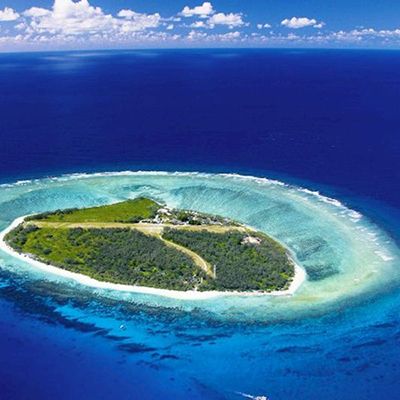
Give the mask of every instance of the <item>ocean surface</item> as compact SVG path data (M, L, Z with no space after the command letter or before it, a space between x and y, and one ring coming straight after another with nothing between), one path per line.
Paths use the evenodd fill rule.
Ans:
M103 204L142 195L152 196L171 205L230 216L272 235L288 247L300 265L306 270L308 279L293 297L230 297L203 301L186 301L85 287L77 282L41 271L0 251L0 399L241 399L267 395L271 400L400 399L400 136L400 51L281 50L154 50L140 51L0 54L0 231L19 216L52 209Z

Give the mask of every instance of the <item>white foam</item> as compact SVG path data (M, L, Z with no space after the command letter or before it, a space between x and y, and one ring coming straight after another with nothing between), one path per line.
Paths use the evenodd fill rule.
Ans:
M251 399L254 400L268 400L268 397L263 395L251 395L246 393L240 392L235 392L239 395L245 398Z
M283 182L276 180L268 178L251 176L252 175L243 175L232 173L219 173L221 174L216 174L214 175L219 176L241 180L250 180L258 183L270 185L286 186L287 185Z
M31 180L20 180L15 182L15 186L18 186L30 184L33 181Z
M384 252L380 250L377 250L373 252L378 255L382 260L386 262L391 261L394 259L393 257L388 255Z
M341 202L336 199L328 197L324 195L323 195L318 191L313 191L306 188L298 187L295 188L300 192L303 192L309 195L311 195L317 198L321 201L331 205L333 205L339 208L346 208Z
M349 210L349 215L353 221L358 221L363 217L362 214L354 210Z

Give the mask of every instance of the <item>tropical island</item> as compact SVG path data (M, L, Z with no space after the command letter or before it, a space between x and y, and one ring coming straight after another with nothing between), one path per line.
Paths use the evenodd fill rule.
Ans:
M101 282L177 291L215 291L219 292L274 293L287 291L294 282L296 267L285 248L269 236L227 218L193 211L170 208L149 198L141 197L113 204L79 209L60 210L33 215L24 218L14 227L8 230L3 239L7 246L15 252L38 262L77 274L81 274Z

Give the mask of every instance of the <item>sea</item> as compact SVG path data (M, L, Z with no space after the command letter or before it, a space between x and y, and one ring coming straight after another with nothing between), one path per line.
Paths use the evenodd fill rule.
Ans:
M142 50L0 53L0 231L18 217L45 210L106 204L146 195L171 206L225 215L265 232L284 244L307 274L307 280L293 296L233 296L191 301L84 286L77 281L44 272L0 250L0 400L204 399L335 400L400 399L400 51L390 50L215 49Z

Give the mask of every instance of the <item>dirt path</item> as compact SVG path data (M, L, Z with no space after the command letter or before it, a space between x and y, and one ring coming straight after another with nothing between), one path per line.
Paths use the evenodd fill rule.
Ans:
M188 255L193 261L198 266L212 278L214 278L214 275L212 266L200 256L196 253L189 249L185 247L165 239L161 236L159 236L160 239L169 246L176 248L177 250L182 252Z
M81 228L126 228L135 229L145 234L157 237L161 240L168 246L173 247L177 250L186 254L192 259L194 263L212 278L214 278L214 274L212 266L198 254L191 250L185 247L163 238L162 234L164 229L168 227L176 229L198 231L206 230L217 233L222 233L231 230L236 230L245 231L247 228L232 226L208 225L197 226L185 225L151 224L139 223L132 224L126 223L112 223L90 222L75 223L65 222L55 222L41 221L29 221L28 224L33 224L39 227L46 227L62 229Z
M240 226L205 225L181 225L163 224L141 223L97 222L53 222L38 220L27 221L27 224L33 224L39 227L66 228L121 228L128 228L140 230L141 232L151 234L161 234L164 228L170 228L182 230L199 231L205 231L216 233L223 233L229 231L235 230L243 232L250 231L252 230L246 227Z

